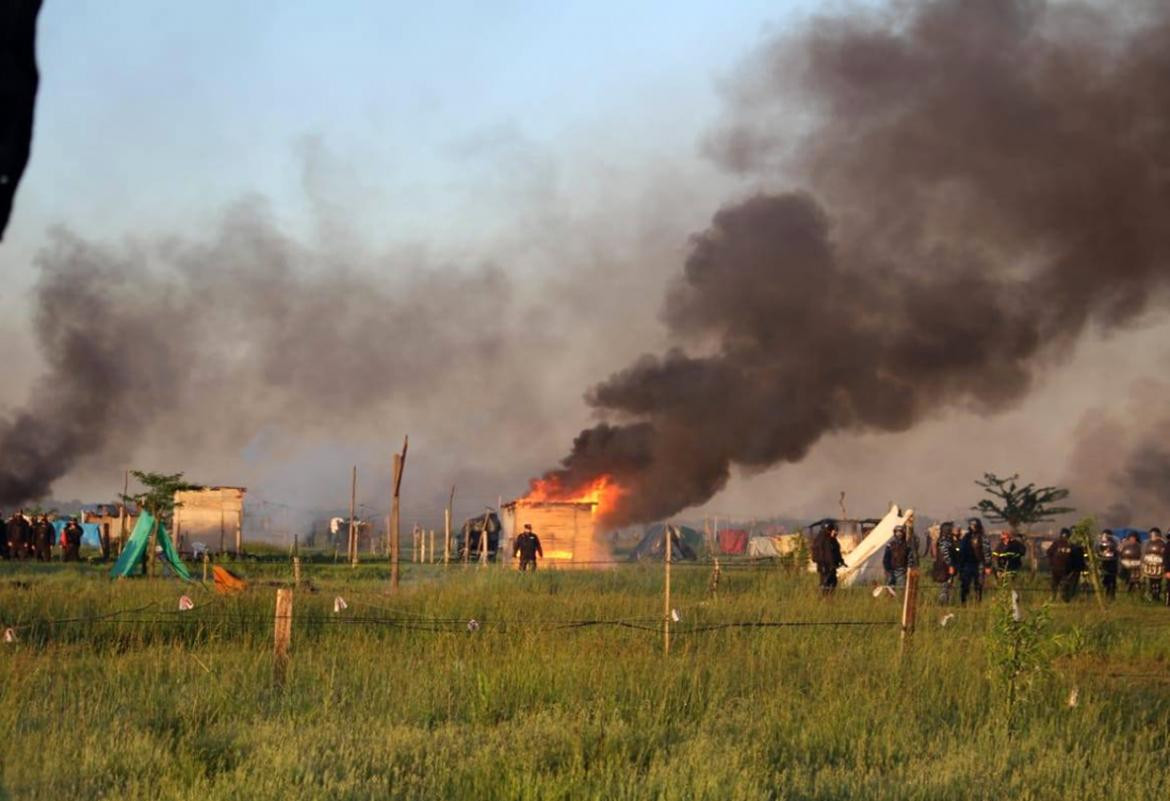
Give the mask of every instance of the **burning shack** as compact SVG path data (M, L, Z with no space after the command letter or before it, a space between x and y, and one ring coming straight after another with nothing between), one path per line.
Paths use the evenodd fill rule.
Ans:
M596 566L609 558L608 548L597 536L596 515L598 504L597 500L539 500L521 498L502 505L501 518L505 543L511 556L510 545L526 524L530 524L541 541L544 555L543 564L551 567Z

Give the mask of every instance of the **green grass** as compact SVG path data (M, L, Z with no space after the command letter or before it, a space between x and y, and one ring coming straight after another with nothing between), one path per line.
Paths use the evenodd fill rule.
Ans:
M604 625L564 626L569 621L618 620L654 629L662 613L660 567L633 566L611 571L522 575L497 569L404 565L402 589L390 596L384 566L314 565L305 569L317 592L296 592L291 673L283 690L272 685L271 642L275 585L289 578L286 563L243 563L237 568L254 582L246 594L231 599L169 580L109 582L97 566L0 565L0 623L20 626L21 641L0 650L0 785L11 798L224 799L503 798L693 799L844 798L1152 798L1166 795L1164 736L1170 717L1165 661L1170 640L1170 610L1124 598L1103 613L1088 598L1053 608L1052 669L1018 710L1016 731L1008 738L1001 694L988 672L985 648L991 604L963 610L944 628L926 580L918 631L904 659L898 658L897 603L851 589L823 602L808 577L767 570L726 570L717 600L707 598L707 569L678 567L673 578L674 600L682 619L670 658L663 658L660 631ZM686 628L719 621L876 621L889 625L855 627L735 628L686 633ZM179 614L177 598L186 591L198 607ZM331 612L336 594L351 604L340 617ZM1026 603L1039 603L1044 593L1025 592ZM1076 708L1065 703L1072 688L1080 694Z

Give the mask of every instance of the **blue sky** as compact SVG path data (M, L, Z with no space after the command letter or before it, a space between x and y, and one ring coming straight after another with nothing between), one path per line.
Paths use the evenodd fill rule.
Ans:
M43 76L33 157L10 233L25 250L35 246L47 224L62 222L84 232L112 236L155 227L168 230L206 217L246 193L261 193L296 225L304 200L302 165L305 147L319 147L391 209L403 228L425 237L441 229L445 205L468 171L467 157L485 154L482 143L505 138L556 156L578 148L636 160L642 154L696 161L696 143L717 114L716 82L768 33L807 13L813 2L476 3L472 2L225 2L174 3L121 0L47 0L40 22L39 53Z

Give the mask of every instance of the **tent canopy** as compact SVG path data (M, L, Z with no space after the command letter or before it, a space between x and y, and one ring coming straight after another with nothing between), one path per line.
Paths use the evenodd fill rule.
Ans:
M99 524L93 523L78 523L82 528L83 532L81 544L92 547L101 548L101 528ZM53 525L56 533L55 538L55 542L60 543L62 534L69 521L66 519L58 519L53 521Z
M660 560L664 558L665 533L665 524L658 523L648 527L643 538L631 553L631 560L655 559ZM696 548L700 547L703 542L703 535L695 529L684 526L675 526L679 536L672 539L671 560L697 560Z
M161 557L164 564L169 565L175 574L187 582L191 580L189 572L179 557L178 553L164 525L159 522L156 527L156 519L144 510L139 517L128 542L111 571L111 577L119 578L132 575L140 566L149 546L152 530L155 532L158 544L162 549Z
M839 576L839 583L844 586L879 583L884 579L885 572L882 564L885 545L891 539L895 527L906 524L913 516L913 510L901 511L897 505L893 505L885 516L845 558L846 566Z

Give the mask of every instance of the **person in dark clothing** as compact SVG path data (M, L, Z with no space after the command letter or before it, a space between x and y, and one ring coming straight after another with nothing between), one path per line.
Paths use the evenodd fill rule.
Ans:
M83 529L76 517L72 517L62 532L63 549L62 558L64 562L72 562L81 561L79 556L83 533Z
M1142 547L1142 575L1148 599L1159 600L1161 596L1165 558L1165 542L1162 537L1162 533L1159 528L1155 527L1149 530L1149 538Z
M845 565L838 539L838 527L836 521L826 521L821 527L813 542L812 549L812 557L817 569L820 580L820 590L823 595L829 595L834 591L837 585L837 570Z
M1059 596L1066 602L1071 601L1076 592L1080 575L1084 568L1085 556L1083 548L1071 542L1071 529L1062 528L1058 538L1048 549L1048 556L1051 572L1051 585L1053 597Z
M516 538L513 556L519 556L519 569L523 571L531 569L535 571L537 567L537 556L543 557L543 550L538 536L533 532L531 524L524 524L524 531Z
M1127 594L1141 588L1141 567L1142 545L1137 532L1130 532L1120 546L1120 574L1125 583Z
M23 510L19 510L8 520L7 532L10 557L21 561L30 557L31 529L29 522L23 515Z
M55 534L55 530L47 515L41 514L32 527L32 541L36 559L43 562L51 561L52 555L52 544Z
M1120 545L1110 529L1104 529L1101 534L1096 545L1096 554L1102 587L1107 598L1112 600L1116 596L1117 582L1119 571Z
M932 570L932 578L941 585L938 600L940 604L945 605L949 603L957 570L956 563L957 559L958 541L954 532L954 525L951 520L940 524L938 537L934 545L934 564Z
M913 542L909 539L905 525L895 526L891 539L887 542L883 555L883 566L887 579L886 584L890 587L902 586L905 582L906 575L908 568L917 566L917 554Z
M992 551L992 564L997 580L1002 581L1015 576L1021 569L1027 550L1023 542L1013 536L1011 530L1002 530L1000 534L1000 539Z
M984 532L981 521L973 518L968 521L968 526L959 539L957 551L956 566L960 582L960 603L965 605L972 589L974 589L976 601L981 601L983 594L983 575L986 568L986 546Z
M8 560L10 557L7 532L7 523L0 510L0 559Z

